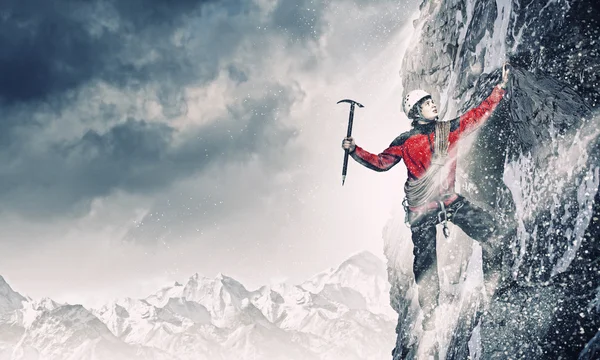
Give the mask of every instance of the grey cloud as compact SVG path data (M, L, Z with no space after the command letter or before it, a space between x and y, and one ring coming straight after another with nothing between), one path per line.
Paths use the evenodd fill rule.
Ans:
M124 90L155 86L164 116L168 119L184 114L188 109L181 89L189 85L201 85L214 79L221 67L229 70L230 77L239 83L251 79L250 66L230 60L240 43L256 31L258 7L250 1L98 1L80 2L58 1L51 3L26 0L8 2L0 20L0 64L4 70L0 76L0 106L3 116L0 126L0 157L6 164L0 172L2 211L16 211L30 215L44 215L85 210L94 197L107 195L114 191L145 192L153 191L202 169L211 161L229 161L253 153L269 156L290 137L291 131L282 128L275 119L274 111L285 112L291 101L291 89L280 89L281 96L249 99L230 108L229 117L187 134L186 140L174 145L175 132L169 125L130 119L105 131L90 130L80 139L58 142L51 139L33 139L47 125L43 121L54 121L52 116L37 117L36 113L59 114L74 104L87 101L77 90L101 81ZM80 120L93 127L95 123L113 123L122 116L111 102L99 106L98 112ZM258 54L269 46L269 42L263 39L252 48ZM267 36L280 36L277 32Z
M204 1L119 1L109 2L97 1L75 2L63 0L52 1L15 0L3 3L2 17L0 17L0 46L2 50L0 57L0 65L3 71L0 76L0 98L5 106L15 102L40 100L51 94L59 93L76 87L95 77L123 81L120 75L128 74L126 78L133 78L141 75L128 59L119 59L118 56L128 44L126 35L143 36L146 32L153 36L160 32L163 37L168 35L177 19L182 14L199 6ZM92 31L91 24L99 24L99 18L112 16L116 18L105 20L117 22L116 29L100 25L101 31ZM107 9L113 10L103 14L100 10Z
M317 40L326 28L324 9L329 3L304 0L300 2L280 1L266 19L260 16L257 5L250 1L180 1L152 0L71 2L62 0L51 3L27 0L10 2L0 21L0 44L5 50L0 56L0 62L11 74L4 73L0 88L0 109L4 113L0 128L0 159L7 163L0 171L0 211L14 211L32 216L44 216L85 211L93 198L107 196L113 192L152 193L165 188L177 181L202 171L211 163L243 161L256 154L272 167L284 167L287 159L282 150L295 131L282 125L277 117L286 115L299 93L275 83L267 86L278 88L281 95L250 98L230 106L228 117L180 135L169 123L170 119L184 114L188 109L183 93L186 86L200 86L212 81L222 69L238 84L255 83L254 70L270 61L266 54L283 39L285 44L302 48L303 43ZM60 114L63 110L88 101L79 90L84 87L93 87L102 81L123 91L155 88L166 123L148 122L138 116L104 130L89 130L81 138L62 141L51 139L34 140L33 134L47 125L34 116L40 112ZM92 129L98 124L112 124L123 116L113 103L101 104L96 113L80 120ZM307 67L314 67L318 60L313 53L295 52L303 56L297 61ZM241 57L236 55L242 45L251 47ZM45 116L43 121L54 121L52 116ZM18 78L18 87L11 86Z
M230 64L227 68L229 76L231 79L239 83L242 83L248 81L248 75L242 70L238 67L233 64Z
M160 82L163 87L178 88L192 81L200 82L211 80L216 72L215 67L205 71L205 78L199 78L192 61L193 54L176 51L175 46L169 39L183 15L191 13L205 2L201 1L103 1L74 2L65 0L47 1L18 0L3 2L0 21L0 109L2 116L0 123L0 149L5 151L14 146L28 146L21 141L27 137L25 132L37 130L45 125L37 120L36 113L50 111L58 113L70 106L76 101L87 101L76 94L80 88L100 81L122 88L139 88L150 82ZM151 61L140 61L153 51L159 54ZM165 109L170 110L174 107L167 101Z
M139 87L151 81L171 89L193 83L197 84L212 80L216 75L223 59L228 57L244 37L254 32L261 23L257 15L258 9L251 1L169 1L163 0L99 1L73 2L65 0L52 1L13 0L4 4L0 24L0 68L0 106L5 107L24 102L31 103L49 100L56 101L56 96L77 88L93 80L102 80L120 87ZM305 8L311 4L299 4L283 1L278 3L271 19L266 22L267 27L289 29L293 38L313 37L318 14ZM19 124L4 122L3 131ZM174 39L179 36L178 45Z
M65 31L81 31L84 44L89 34L92 49L102 49L81 74L75 74L66 87L53 84L37 95L6 100L0 106L0 216L5 233L3 245L13 241L17 250L28 244L35 253L51 243L35 263L47 283L73 290L73 274L83 276L98 269L108 278L124 275L108 266L92 266L73 260L81 257L111 264L125 257L127 270L151 274L213 262L222 268L224 259L248 264L249 276L287 267L289 259L314 257L310 249L331 249L336 235L325 226L341 215L318 208L327 200L312 198L326 187L320 181L329 170L319 167L325 146L328 131L316 132L309 128L325 113L319 104L297 103L304 95L297 90L320 92L310 99L326 97L329 89L311 87L315 79L327 79L329 70L354 69L348 62L349 48L355 48L356 64L363 65L375 53L355 45L356 41L385 44L390 37L371 38L381 30L381 19L395 23L385 11L396 8L395 2L379 1L381 8L366 0L340 0L359 22L329 8L340 2L315 2L316 13L308 2L238 0L213 2L140 0L93 0L74 2L59 0L51 2L62 17L85 20ZM206 91L215 91L218 107L204 114L190 113L190 120L212 122L180 132L174 126L186 118L173 119L196 107L184 101ZM144 217L143 225L130 232L128 239L145 246L162 237L167 245L119 248L102 244L109 239L111 246L146 208L154 215ZM47 53L35 52L39 59L77 65L77 58L50 57ZM49 63L41 84L66 75ZM276 4L275 12L259 13L253 3ZM194 246L167 247L178 240L193 240ZM326 29L332 41L312 45ZM296 137L293 121L304 128L304 141ZM200 249L187 256L162 253ZM336 27L328 29L326 14L331 15ZM282 260L269 265L265 253ZM231 91L233 95L222 102L221 91ZM368 6L366 12L356 12L356 4ZM213 119L227 105L227 116ZM55 239L66 239L64 247L54 245ZM152 108L147 119L141 103ZM102 199L90 211L91 199ZM60 43L60 38L35 40ZM282 67L290 72L278 80ZM289 118L292 105L295 116L306 118ZM0 9L0 24L7 20ZM146 256L154 250L162 257ZM330 48L333 44L341 49L334 53ZM71 266L84 272L64 270ZM293 86L294 76L303 76ZM22 6L15 1L10 7Z
M43 98L47 94L71 88L90 78L101 67L102 55L108 50L105 37L93 38L85 30L85 18L66 11L65 4L34 1L12 1L4 5L0 22L0 46L2 50L0 57L0 65L2 69L0 76L0 97L5 105L17 101L25 101ZM81 9L86 8L88 4L82 3Z
M18 211L30 216L41 215L46 216L76 209L82 210L87 208L94 197L105 196L118 189L134 193L148 193L167 186L177 180L202 170L208 164L218 162L242 161L252 155L269 157L271 152L278 153L294 135L294 131L279 122L277 112L287 112L296 94L281 88L277 96L265 94L264 98L248 99L231 107L227 116L212 123L192 130L187 130L185 135L179 134L168 125L132 119L113 127L105 133L89 131L80 139L74 142L55 144L50 151L22 153L19 160L3 168L0 174L3 184L0 190L0 209ZM173 142L175 136L185 136L181 142Z
M236 33L240 26L228 26L227 21L250 10L245 2L233 1L216 2L212 1L168 1L164 0L98 1L75 2L64 0L52 1L15 0L3 3L0 21L0 65L3 70L0 74L0 106L6 107L17 103L47 100L49 96L61 94L97 78L119 86L138 86L151 80L166 81L180 85L201 80L209 81L214 77L219 57L227 54L244 33ZM172 41L174 33L191 18L196 22L181 47ZM217 13L222 15L210 18ZM198 67L199 61L204 66Z
M277 28L283 30L288 36L290 40L297 41L304 39L318 39L322 32L325 25L320 17L323 5L321 2L317 2L310 0L301 0L297 1L279 1L273 13L273 25Z

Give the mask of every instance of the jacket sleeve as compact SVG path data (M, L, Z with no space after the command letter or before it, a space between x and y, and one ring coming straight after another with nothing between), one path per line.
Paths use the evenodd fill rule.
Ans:
M368 168L380 172L388 170L401 161L402 157L401 154L402 148L399 146L391 146L389 147L381 153L377 155L370 153L357 145L354 151L350 154L354 160Z
M500 101L503 97L505 93L503 89L496 85L491 93L479 106L468 111L460 117L460 131L462 135L466 135L472 132L482 125L491 115Z

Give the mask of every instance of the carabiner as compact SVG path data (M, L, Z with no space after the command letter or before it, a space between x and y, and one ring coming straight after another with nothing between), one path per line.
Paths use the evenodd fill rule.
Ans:
M443 233L446 239L449 238L449 230L446 223L444 223L443 226Z
M449 235L449 230L447 225L448 215L444 204L443 201L438 201L440 205L441 209L441 211L437 213L438 218L438 222L443 224L443 233L446 239L448 239ZM442 213L444 217L443 221L442 219Z
M402 205L404 209L405 213L405 218L404 223L408 228L412 227L410 225L409 206L408 208L407 198L404 198L402 202Z

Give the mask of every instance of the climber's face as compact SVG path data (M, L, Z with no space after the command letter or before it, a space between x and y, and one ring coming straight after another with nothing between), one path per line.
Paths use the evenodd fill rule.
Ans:
M436 119L438 117L438 113L437 108L433 100L434 99L427 99L421 106L421 113L423 117L424 118L431 121Z

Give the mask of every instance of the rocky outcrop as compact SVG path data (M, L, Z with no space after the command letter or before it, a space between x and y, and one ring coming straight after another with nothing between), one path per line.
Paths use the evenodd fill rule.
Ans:
M501 65L505 59L511 62L511 80L504 100L482 129L460 149L458 186L461 193L496 214L506 229L506 237L495 245L503 254L503 274L507 284L485 307L477 275L478 252L471 250L472 241L459 232L454 239L454 248L441 255L459 276L442 276L442 307L449 318L444 321L445 328L437 331L441 346L440 355L448 359L463 359L469 354L481 359L505 359L507 353L518 359L569 358L591 358L598 347L600 265L597 260L600 254L600 199L598 194L600 178L600 119L597 114L600 107L598 41L600 30L597 1L446 0L422 2L420 18L415 22L415 35L403 61L402 70L405 91L420 88L430 91L442 110L440 115L450 119L478 104L499 80ZM399 261L398 237L409 243L406 230L386 233L386 252L389 257L392 304L399 311L398 340L393 359L416 357L418 345L414 329L419 327L418 309L414 308L413 281L405 260ZM387 228L396 228L394 219Z

